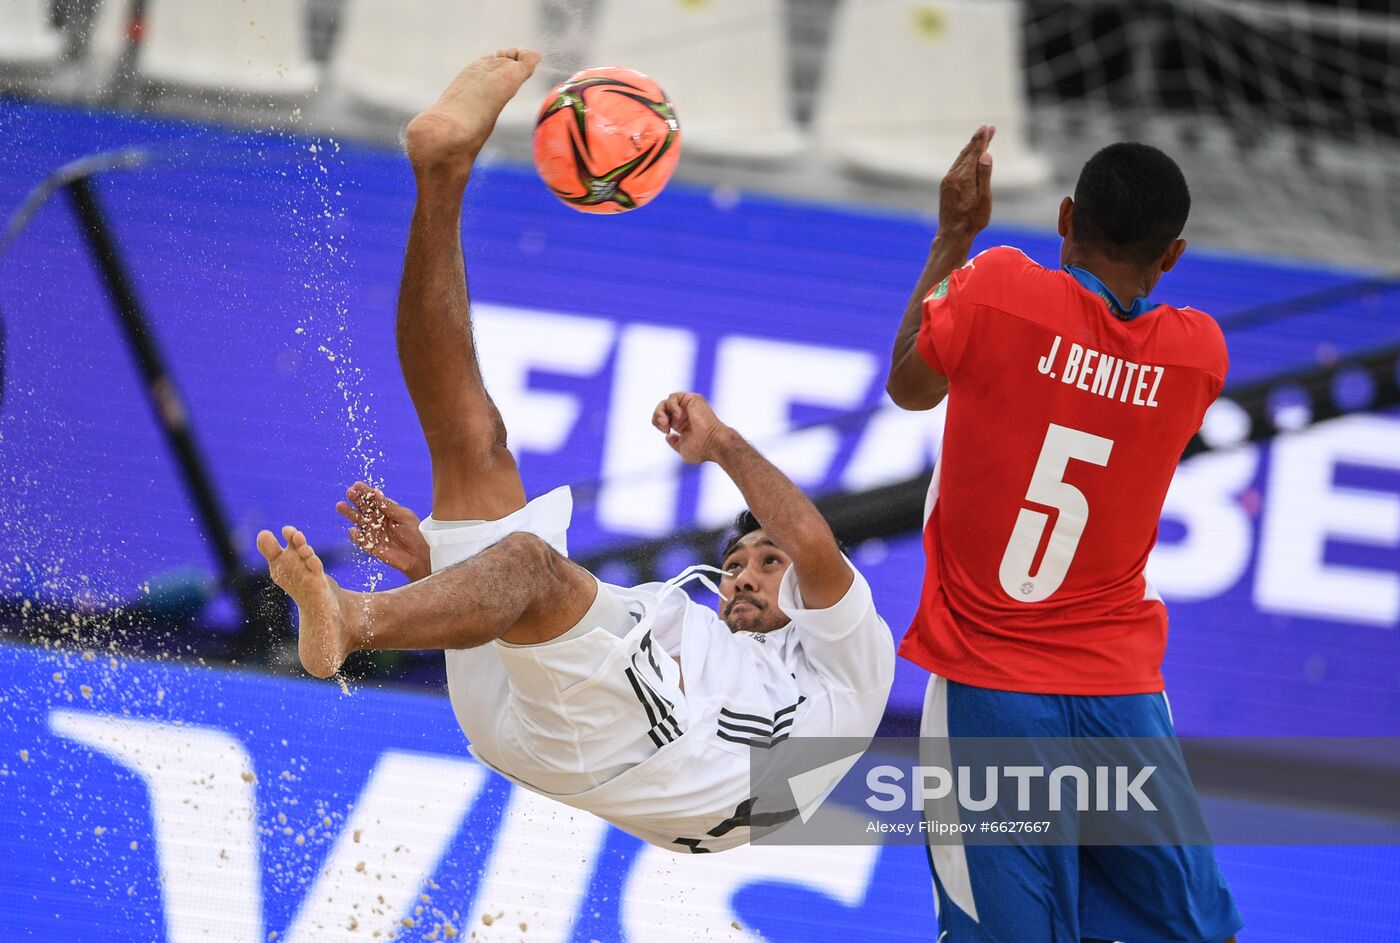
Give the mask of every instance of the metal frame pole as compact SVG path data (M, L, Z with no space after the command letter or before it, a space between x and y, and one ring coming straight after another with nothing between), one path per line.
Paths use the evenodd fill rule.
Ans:
M216 493L206 463L192 432L185 404L168 369L111 232L109 224L88 176L79 176L66 182L64 189L77 216L142 377L146 393L159 428L172 451L217 557L224 583L235 592L248 627L257 628L263 624L258 601L265 581L245 571L234 543L231 528ZM254 639L247 639L239 646L246 651Z

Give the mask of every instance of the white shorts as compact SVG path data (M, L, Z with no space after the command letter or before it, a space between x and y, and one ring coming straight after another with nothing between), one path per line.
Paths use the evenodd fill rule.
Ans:
M599 582L596 599L582 620L553 640L535 645L517 645L498 641L471 649L446 651L448 689L454 712L478 759L541 792L558 796L574 795L596 787L645 760L681 734L687 720L678 664L638 623L646 611L645 595ZM572 507L569 489L559 488L530 502L526 507L499 521L440 522L430 517L420 527L431 548L434 572L468 559L514 532L534 533L563 554Z

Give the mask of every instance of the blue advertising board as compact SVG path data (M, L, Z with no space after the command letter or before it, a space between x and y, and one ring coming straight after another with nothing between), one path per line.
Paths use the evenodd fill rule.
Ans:
M12 940L282 943L466 939L536 943L681 943L694 940L787 943L935 940L938 934L924 852L911 846L750 846L714 855L678 855L645 845L592 817L511 786L470 759L445 698L266 676L186 663L142 662L103 653L0 646L0 938ZM1400 848L1236 848L1218 852L1253 941L1341 940L1380 943L1400 935Z
M575 554L726 520L739 497L715 469L683 469L647 422L656 399L678 388L696 388L812 494L865 489L914 476L936 456L942 415L899 412L882 395L884 354L933 227L928 218L817 207L675 185L645 211L599 220L563 208L526 169L488 164L473 179L464 226L484 374L507 420L529 491L574 484L578 508L570 543ZM394 304L413 187L400 154L311 136L231 131L210 126L9 101L0 104L0 123L13 152L0 170L0 208L17 207L30 187L64 161L101 149L148 144L157 158L147 168L108 174L96 182L192 417L249 563L257 529L295 522L323 549L346 546L334 503L349 482L371 475L408 506L427 512L428 462L392 349ZM1400 716L1400 416L1356 415L1266 444L1193 459L1183 467L1167 507L1151 573L1173 614L1166 673L1180 730L1200 734L1397 734ZM6 321L4 400L0 424L0 594L54 598L92 608L211 575L213 557L158 432L71 215L59 201L44 207L0 261L0 313ZM1319 308L1270 316L1270 305L1354 281L1358 273L1192 251L1163 284L1159 297L1216 314L1232 347L1232 381L1244 382L1400 339L1400 289L1380 288ZM908 537L856 548L889 623L901 634L915 602L922 567L916 519ZM994 229L983 243L1012 242L1052 265L1058 241L1044 233ZM891 709L909 714L922 702L923 673L901 662ZM379 579L362 564L336 571L349 584Z

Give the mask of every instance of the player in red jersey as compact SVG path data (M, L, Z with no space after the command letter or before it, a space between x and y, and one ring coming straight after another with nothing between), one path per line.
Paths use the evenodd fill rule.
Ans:
M926 411L948 397L943 446L933 475L924 534L927 565L920 606L899 653L932 672L922 724L926 737L1175 737L1160 672L1168 628L1165 607L1144 575L1166 493L1182 451L1223 387L1229 361L1221 329L1203 312L1147 301L1155 285L1180 259L1190 194L1178 166L1160 150L1139 144L1114 144L1091 157L1059 212L1061 269L1042 268L1013 247L992 248L967 261L973 241L991 218L992 126L976 132L941 184L938 234L895 341L886 389L899 407ZM944 941L1044 941L1116 940L1215 943L1231 939L1242 924L1209 847L1010 847L930 845Z

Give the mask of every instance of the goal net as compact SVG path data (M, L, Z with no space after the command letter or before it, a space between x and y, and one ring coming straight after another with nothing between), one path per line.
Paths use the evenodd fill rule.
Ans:
M1400 16L1391 0L1026 0L1024 12L1027 76L1036 143L1056 156L1061 171L1074 167L1104 141L1133 138L1162 146L1182 161L1194 191L1191 234L1204 243L1400 271L1393 248L1400 239Z

